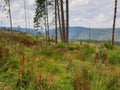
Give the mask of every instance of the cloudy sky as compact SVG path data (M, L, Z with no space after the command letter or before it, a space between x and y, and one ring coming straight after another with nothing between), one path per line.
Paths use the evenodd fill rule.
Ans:
M69 0L70 4L70 26L81 26L88 27L103 28L112 27L113 19L114 0ZM11 9L13 22L13 26L17 27L19 25L22 27L26 26L25 25L24 18L25 14L24 16L23 1L25 0L10 0L11 2ZM27 26L32 27L33 27L33 19L35 11L35 5L34 7L35 0L26 0L27 4L27 6L28 12L26 12L30 15L28 15L29 19L29 25ZM0 6L0 25L4 25L4 22L6 26L9 26L9 18L6 18L6 15L4 11L3 13ZM117 22L117 27L120 27L120 0L118 0L118 5ZM0 2L1 4L3 0L0 0Z

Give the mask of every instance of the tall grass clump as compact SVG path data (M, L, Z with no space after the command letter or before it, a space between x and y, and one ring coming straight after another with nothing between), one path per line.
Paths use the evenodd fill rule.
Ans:
M105 42L104 45L105 48L109 49L113 49L113 46L111 42Z
M65 43L61 42L57 44L57 48L66 48L67 46Z
M112 77L107 81L107 89L112 90L119 90L120 88L119 82L118 79L119 81L118 77L114 77L116 76Z
M95 50L95 48L91 46L90 47L87 43L84 47L84 49L83 49L86 56L89 56L93 54Z
M75 70L75 78L73 82L73 84L74 90L91 90L91 86L90 81L88 70L84 67L83 66L81 73L77 70Z
M80 46L75 45L77 46L73 45L69 45L68 48L70 51L79 50L80 48Z
M115 52L111 52L109 56L109 63L112 64L120 64L120 55L118 53L120 52L117 51L113 51Z
M0 64L1 70L0 71L4 71L5 73L8 69L12 68L10 69L18 69L19 61L17 57L14 57L14 55L11 55L9 49L5 48L0 48Z
M102 63L105 63L108 59L108 54L106 50L104 49L100 49L98 54L99 54L98 58L102 60Z

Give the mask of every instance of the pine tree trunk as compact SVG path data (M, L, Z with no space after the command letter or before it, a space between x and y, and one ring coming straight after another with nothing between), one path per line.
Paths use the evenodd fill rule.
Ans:
M12 31L12 29L12 20L11 11L10 0L8 0L9 11L10 21L10 26ZM11 31L11 33L13 32Z
M114 35L115 29L116 19L117 7L117 0L115 0L115 4L114 15L113 25L112 36L112 44L114 47Z
M63 0L60 0L61 4L61 13L62 25L62 42L66 43L66 40L65 29L64 16L64 11L63 4Z
M57 6L58 11L58 15L59 27L61 40L62 40L62 36L61 23L61 17L60 10L61 12L60 7L60 5L59 0L57 0L58 5Z
M55 0L55 39L56 45L58 43L57 34L58 29L57 26L57 0Z
M50 46L50 40L49 27L49 20L48 9L46 5L46 9L47 19L47 27L48 33L47 31L48 37L48 43ZM46 2L47 4L47 1Z
M25 0L24 1L24 8L25 20L25 24L26 32L28 32L27 29L27 20L26 9L26 4Z
M66 0L66 39L68 45L69 43L69 0Z
M46 24L47 21L45 17L45 31L46 41L46 45L48 45L48 35L47 26L47 22Z

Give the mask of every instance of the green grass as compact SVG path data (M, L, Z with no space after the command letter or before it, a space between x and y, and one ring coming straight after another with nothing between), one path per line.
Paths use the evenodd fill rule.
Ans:
M110 44L106 43L104 44L98 43L100 44L88 42L71 41L69 46L59 42L56 46L54 40L52 40L51 45L47 46L46 47L46 42L43 37L37 37L37 39L36 40L36 36L18 33L14 33L12 36L9 32L0 32L0 86L0 90L120 90L120 57L119 52L120 54L120 47L115 45L114 49ZM98 56L95 55L98 53Z

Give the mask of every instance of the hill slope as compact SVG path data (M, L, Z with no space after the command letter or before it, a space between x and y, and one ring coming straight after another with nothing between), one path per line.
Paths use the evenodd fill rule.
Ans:
M85 90L119 90L120 88L120 55L118 54L120 50L119 46L112 47L110 43L101 44L97 43L88 43L82 42L80 43L76 41L72 41L68 47L64 44L59 42L60 43L56 46L54 41L52 41L51 45L47 46L46 43L45 38L41 37L36 38L36 36L22 33L14 32L12 34L8 31L0 31L0 90L80 90L80 87L81 88Z

